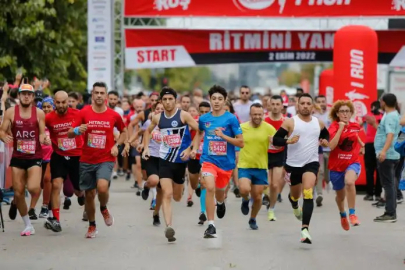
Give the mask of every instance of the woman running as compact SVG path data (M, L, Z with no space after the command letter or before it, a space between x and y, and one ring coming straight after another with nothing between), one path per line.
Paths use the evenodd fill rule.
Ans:
M349 212L349 218L352 226L358 226L360 223L355 213L355 204L356 192L355 183L361 171L361 167L359 159L359 155L364 153L364 144L359 136L362 129L358 123L350 121L354 112L354 107L351 101L345 100L340 100L334 103L330 113L330 117L333 121L329 129L330 139L329 146L331 150L328 166L330 173L330 180L333 184L333 188L336 192L336 201L340 214L342 228L347 231L350 227L345 208L345 198L347 197Z

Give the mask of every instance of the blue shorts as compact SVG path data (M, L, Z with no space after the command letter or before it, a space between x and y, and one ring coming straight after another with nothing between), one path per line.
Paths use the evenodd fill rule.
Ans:
M253 169L239 168L238 171L238 177L239 179L243 178L247 178L251 180L253 186L254 185L268 185L268 177L267 170L265 169Z
M239 152L240 151L240 147L235 147L235 152Z
M349 165L345 171L344 172L330 171L329 174L330 178L329 178L333 185L333 189L336 191L341 190L345 187L345 175L347 171L351 170L353 171L359 176L361 172L361 167L360 163L354 163L350 165Z

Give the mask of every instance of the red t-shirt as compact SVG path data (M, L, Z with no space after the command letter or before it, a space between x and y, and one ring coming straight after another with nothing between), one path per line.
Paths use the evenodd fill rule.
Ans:
M199 147L198 151L197 149L196 159L199 160L201 156L203 149L203 142L204 136L202 136L201 139ZM195 131L190 128L191 141L192 140L193 140L196 134L196 131ZM197 121L197 124L199 120L199 116L197 116L193 118Z
M338 144L335 149L330 152L328 167L330 171L344 172L348 166L354 163L359 163L359 157L360 145L358 141L358 137L360 132L362 132L362 129L358 123L353 122L349 122L348 126L345 127L343 131L339 140ZM328 130L330 135L330 140L332 140L336 134L339 128L339 123L335 120L331 125Z
M285 118L283 115L280 120L273 120L268 116L264 119L268 124L272 125L277 131L280 128L285 119ZM283 147L279 149L278 148L276 149L271 143L269 146L268 153L278 153L284 151L285 147Z
M68 108L66 114L62 115L57 114L57 112L53 111L47 114L45 120L46 126L49 130L50 134L50 138L52 142L53 151L62 156L81 156L82 154L83 139L82 136L77 136L74 138L68 138L67 134L69 130L73 125L78 116L80 111L72 108Z
M365 143L374 143L375 136L377 131L372 125L367 125L366 132L366 138ZM381 120L383 115L381 114L375 115L371 113L368 113L367 116L370 116L375 117L377 123L380 123ZM364 116L363 118L363 122L365 122Z
M92 164L96 164L106 162L115 162L116 157L111 155L111 148L115 145L114 136L114 128L115 126L121 133L125 127L125 125L120 115L108 107L105 112L99 113L94 112L92 106L87 107L82 109L79 114L76 121L74 123L74 127L78 127L82 124L87 124L87 131L83 134L84 138L83 151L80 161L81 162Z

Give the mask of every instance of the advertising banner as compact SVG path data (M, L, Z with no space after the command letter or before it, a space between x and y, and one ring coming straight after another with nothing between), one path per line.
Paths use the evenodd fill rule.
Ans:
M333 89L334 81L333 73L334 75L333 69L328 69L323 71L320 75L319 80L319 95L322 95L326 97L326 99L328 110L332 107L334 99L333 94Z

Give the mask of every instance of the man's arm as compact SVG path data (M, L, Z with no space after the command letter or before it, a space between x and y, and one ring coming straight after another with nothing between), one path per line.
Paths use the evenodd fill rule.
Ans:
M8 132L11 126L11 123L13 119L14 115L14 107L13 107L6 110L0 129L0 140L4 142L4 143L8 143L12 141L12 136L9 135Z
M198 124L194 118L187 112L183 111L181 111L182 117L185 123L194 130L197 131L199 130Z
M39 109L37 109L37 114L39 126L39 139L41 144L44 144L45 140L45 115L43 111Z
M128 137L131 138L134 132L137 132L139 128L139 122L145 120L145 116L144 111L142 111L129 123L128 128ZM134 129L135 127L135 131Z
M150 139L150 135L151 133L157 125L160 119L160 115L154 115L152 119L151 123L147 129L145 130L143 138L143 144L145 149L147 149L149 147Z
M287 139L288 136L292 129L293 121L292 119L286 119L281 126L277 131L272 140L273 145L278 147L285 146L291 143L291 140Z
M116 144L118 145L118 146L123 144L123 143L127 141L127 128L125 127L121 132Z

